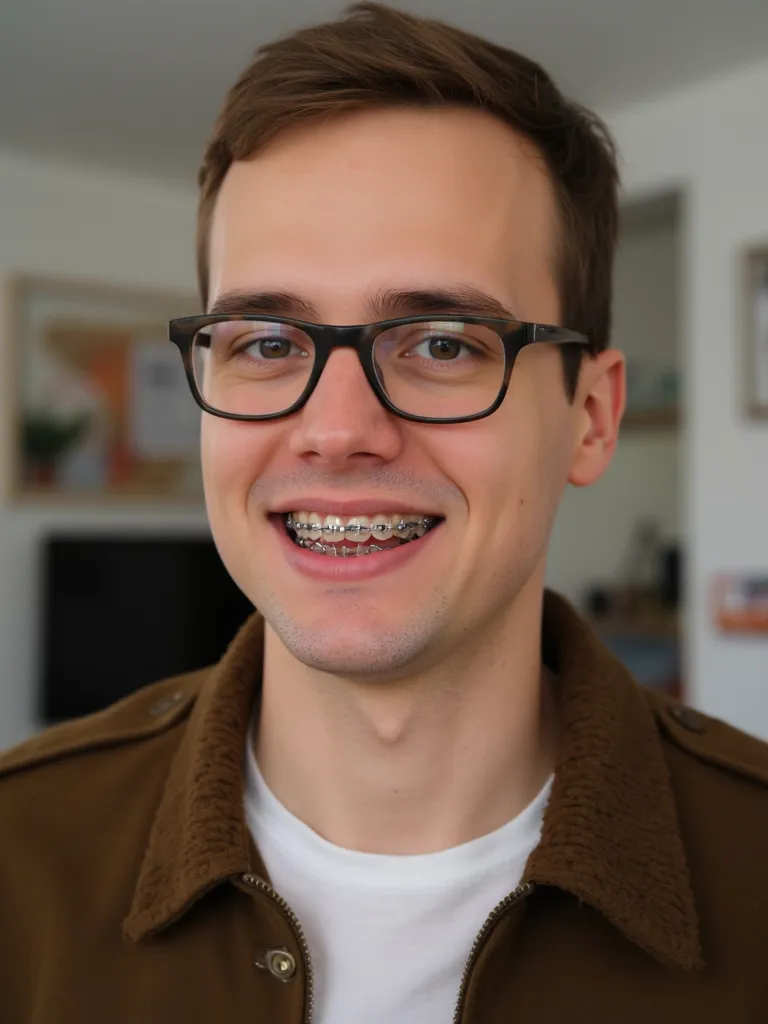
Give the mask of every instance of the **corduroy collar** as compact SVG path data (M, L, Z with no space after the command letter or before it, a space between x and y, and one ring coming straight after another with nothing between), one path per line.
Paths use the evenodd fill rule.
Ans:
M561 747L539 846L531 853L524 879L564 890L597 909L630 940L666 964L688 969L702 968L702 954L692 889L671 785L653 715L639 688L565 601L548 591L544 603L543 636L544 660L556 674L561 726ZM243 873L266 874L249 836L243 808L244 749L263 656L263 623L257 614L249 620L201 689L170 771L153 826L124 934L136 942L168 926L215 885Z

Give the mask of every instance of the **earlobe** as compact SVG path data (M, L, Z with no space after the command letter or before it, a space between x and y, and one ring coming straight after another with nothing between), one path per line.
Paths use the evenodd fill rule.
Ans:
M616 350L608 350L584 363L575 401L577 417L577 425L572 463L568 481L575 486L587 486L596 482L609 466L617 444L621 418L624 412L626 391L625 362L623 354Z

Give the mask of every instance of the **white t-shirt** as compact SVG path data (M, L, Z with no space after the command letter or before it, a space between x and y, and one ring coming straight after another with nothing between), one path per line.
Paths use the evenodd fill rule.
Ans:
M519 885L528 856L539 841L544 811L550 795L552 777L522 814L494 832L457 847L433 854L398 856L355 852L329 843L289 812L266 786L249 743L247 758L245 808L248 823L274 888L297 915L308 942L315 981L315 1023L320 1024L441 1024L452 1021L464 967L474 940L492 909Z

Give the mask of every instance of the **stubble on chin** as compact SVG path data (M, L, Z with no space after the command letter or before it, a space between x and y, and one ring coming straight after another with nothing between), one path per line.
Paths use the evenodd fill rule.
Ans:
M407 674L429 657L430 648L439 643L446 601L436 597L425 607L411 611L405 610L389 624L375 621L375 615L369 625L358 621L347 624L338 621L344 611L329 611L326 622L305 622L271 602L265 618L281 643L293 658L302 664L317 671L343 677L374 681L379 678L397 678Z

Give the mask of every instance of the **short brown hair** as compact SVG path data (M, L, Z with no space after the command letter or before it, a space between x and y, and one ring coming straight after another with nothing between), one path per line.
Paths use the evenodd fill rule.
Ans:
M201 296L207 304L209 230L216 197L232 161L250 159L282 131L297 124L362 109L411 105L437 107L450 104L485 110L501 119L536 145L546 161L556 194L561 220L560 250L557 269L563 323L588 335L593 353L607 347L610 329L612 264L616 238L618 177L615 148L605 124L590 111L565 99L548 74L536 63L522 55L435 20L420 18L374 2L354 3L340 19L302 30L258 49L255 58L228 93L207 147L199 174L198 271ZM568 388L573 393L580 363L580 349L564 346Z

